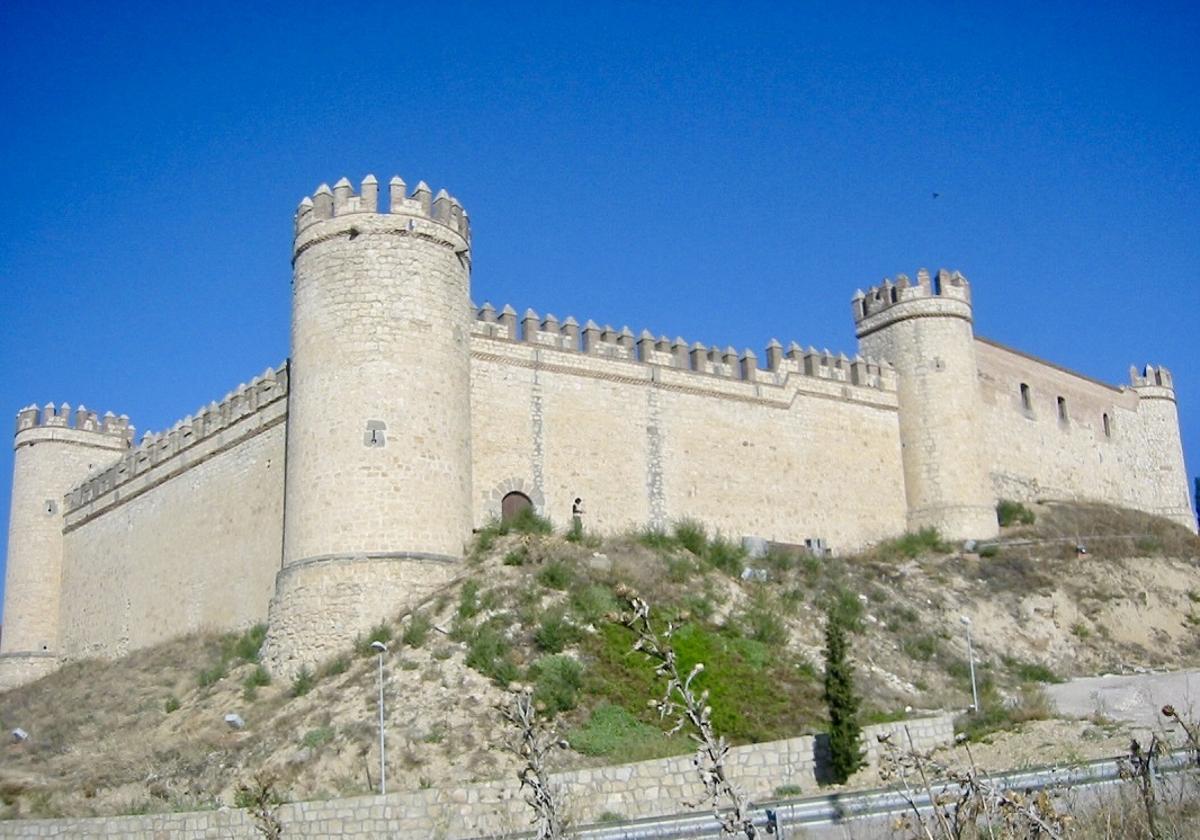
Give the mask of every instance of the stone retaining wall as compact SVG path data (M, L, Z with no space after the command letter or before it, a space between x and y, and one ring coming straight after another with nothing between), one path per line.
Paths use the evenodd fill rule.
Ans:
M415 837L454 840L490 835L501 836L529 829L529 812L513 780L499 780L460 787L399 792L389 795L284 804L279 812L288 838L344 838ZM627 819L668 815L686 810L682 802L695 799L701 790L689 755L672 758L566 772L554 776L570 819L579 826L593 822L604 812L618 814ZM215 811L104 818L27 821L0 821L0 838L93 838L107 840L206 840L210 838L254 840L259 837L246 811L224 809ZM775 791L786 785L805 794L816 793L818 768L824 766L824 737L801 737L731 749L729 774L758 802L776 798ZM863 735L869 763L874 764L879 755L878 735L908 728L916 747L922 751L953 742L953 716L942 716L867 727Z

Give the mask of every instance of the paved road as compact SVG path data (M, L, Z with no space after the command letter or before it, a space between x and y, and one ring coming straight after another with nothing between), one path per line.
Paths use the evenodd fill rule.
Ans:
M1116 720L1128 721L1140 727L1157 728L1165 723L1159 711L1165 703L1173 705L1185 719L1200 720L1200 671L1182 671L1178 672L1082 678L1046 687L1046 692L1063 715L1085 717L1097 713Z

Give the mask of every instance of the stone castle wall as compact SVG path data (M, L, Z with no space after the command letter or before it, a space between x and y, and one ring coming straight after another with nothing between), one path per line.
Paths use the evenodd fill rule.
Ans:
M1130 386L1118 388L1086 377L986 339L975 340L983 404L981 436L996 497L1024 501L1043 499L1097 501L1148 511L1170 518L1194 529L1174 401ZM1021 386L1027 386L1028 408Z
M72 491L67 498L62 581L61 652L66 658L119 655L193 630L242 628L266 620L267 607L281 559L284 447L287 395L286 369L279 368L184 421L167 434L150 436Z
M569 523L572 500L583 497L587 527L609 534L648 525L662 527L688 516L728 536L754 535L781 542L800 543L816 537L839 549L849 550L903 530L905 510L898 439L894 386L879 366L819 352L768 350L770 370L732 354L735 362L698 371L676 365L668 352L655 356L654 339L578 347L571 339L543 343L547 333L530 326L518 337L493 322L480 321L472 345L473 445L477 525L498 514L500 498L511 489L521 489L561 526Z
M446 788L409 791L380 796L285 804L278 812L288 838L372 838L388 836L450 839L511 836L530 829L530 812L514 780L507 779ZM606 812L632 819L687 813L704 815L704 807L689 811L682 803L698 799L703 794L690 755L664 759L565 772L551 776L565 811L575 825L593 824ZM102 840L157 840L162 837L201 840L215 837L248 840L259 836L247 812L240 810L214 811L106 818L0 821L0 838L72 837ZM824 764L820 741L811 735L797 738L731 748L727 761L730 775L754 802L768 802L779 797L774 792L784 786L800 789L801 795L818 794L817 767ZM862 735L868 766L877 766L881 751L879 736L889 734L902 746L908 745L907 729L915 749L923 752L953 743L953 716L943 716L865 727Z

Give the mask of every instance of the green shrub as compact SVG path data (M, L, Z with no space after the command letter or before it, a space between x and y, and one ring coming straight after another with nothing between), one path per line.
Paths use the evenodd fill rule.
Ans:
M1071 628L1071 633L1081 640L1085 640L1090 637L1091 632L1087 625L1081 621L1078 621L1073 624Z
M744 548L730 540L717 536L708 543L704 553L704 560L712 567L720 570L734 577L740 576L745 566L746 552Z
M570 586L574 579L574 573L568 565L561 561L556 560L547 564L538 572L536 579L538 583L550 589L565 590Z
M463 583L460 590L459 603L457 610L457 616L464 619L476 616L480 610L479 595L480 584L477 580L469 579Z
M1017 524L1030 525L1034 523L1036 518L1035 513L1020 502L1008 500L1000 500L996 507L997 518L1000 526L1005 527Z
M582 685L583 669L579 662L569 656L555 655L543 657L536 662L531 669L534 685L533 699L551 715L574 709L577 705L579 692Z
M508 566L521 566L525 564L528 558L528 552L523 546L506 553L502 561L503 565Z
M303 666L300 670L293 681L290 692L292 697L300 697L305 695L311 691L315 684L315 678L307 666Z
M547 653L559 653L566 647L576 641L580 636L579 629L570 623L561 611L552 611L544 615L534 633L534 642L538 649Z
M271 676L264 666L258 664L254 669L243 681L243 697L247 700L253 700L256 695L256 689L259 687L269 685L271 681Z
M222 654L225 659L236 659L247 662L254 662L258 661L260 651L265 640L268 625L259 623L233 638L224 648Z
M830 599L827 609L835 614L842 627L851 632L858 632L861 628L865 610L863 603L855 592L838 585L827 595Z
M553 533L553 526L549 519L538 515L532 508L525 508L517 513L506 525L507 529L501 533L511 532L515 533L548 535Z
M357 653L363 657L375 655L377 651L371 646L376 642L387 644L393 637L393 632L390 626L385 623L380 623L372 628L365 638L361 636L357 637L355 643Z
M180 701L175 695L169 695L164 702L164 709L167 714L172 713L180 708Z
M981 692L980 710L976 713L969 713L956 720L956 730L965 734L968 741L978 741L995 732L1011 729L1024 722L1047 719L1053 715L1053 705L1041 688L1023 688L1014 704L1007 704L995 696L995 691Z
M780 647L786 644L789 639L789 634L785 625L765 599L757 597L733 620L738 632L747 637L770 647Z
M340 655L324 663L318 674L321 678L339 675L347 671L350 665L350 658L344 655Z
M707 536L704 526L700 523L691 519L682 519L674 524L674 539L677 544L698 557L702 557L707 546Z
M980 547L979 546L978 553L981 558L988 559L994 558L998 556L1000 552L1000 547L996 544L988 544Z
M916 532L909 532L897 538L881 543L878 548L878 553L883 557L912 559L925 554L944 554L949 553L953 550L952 546L944 541L937 529L930 527L925 527Z
M503 687L514 680L520 675L512 657L511 645L504 636L502 631L494 622L487 622L474 629L470 634L465 662L470 667L490 678Z
M935 636L928 633L916 636L903 638L901 642L901 649L909 658L923 662L930 661L940 650L940 640Z
M307 731L300 741L303 746L311 749L315 749L332 740L335 734L333 728L329 726L323 726Z
M1012 675L1023 682L1050 683L1060 683L1065 681L1050 668L1040 663L1028 662L1005 656L1003 660Z
M580 620L589 623L598 623L620 608L612 593L607 587L596 584L590 584L572 592L570 599L571 610Z
M624 822L626 818L622 815L616 812L610 811L603 811L596 819L597 824L612 824Z
M416 611L411 614L402 632L401 639L406 646L417 648L421 647L425 642L432 627L432 621L424 612Z
M223 659L200 671L197 675L197 682L200 688L206 688L215 684L228 674L227 662Z
M666 558L667 579L673 583L685 583L694 575L697 570L696 562L687 555L677 555Z
M715 606L708 596L701 593L689 593L684 596L681 605L683 611L689 617L696 620L705 621L709 620L715 613Z
M774 793L775 797L782 798L800 796L805 792L801 786L788 784L790 785L782 785L775 788Z
M679 546L678 540L672 535L659 527L649 526L636 534L635 538L637 542L646 547L662 552L669 551Z

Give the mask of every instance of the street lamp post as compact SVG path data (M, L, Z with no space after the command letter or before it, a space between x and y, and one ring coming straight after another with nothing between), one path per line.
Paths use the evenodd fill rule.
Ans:
M966 616L961 616L960 620L965 627L966 635L973 701L972 712L977 714L980 712L975 670L975 665L971 635L971 627L972 623L970 618Z
M384 722L385 718L384 703L384 656L388 650L386 645L381 641L374 641L371 645L372 649L378 653L379 713L380 776L380 789L381 795L386 795L386 775L385 730Z

